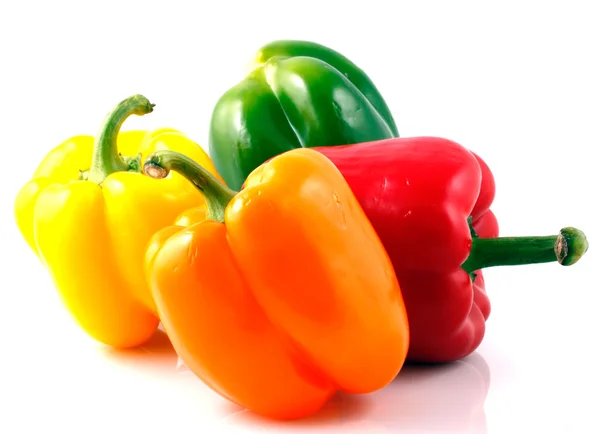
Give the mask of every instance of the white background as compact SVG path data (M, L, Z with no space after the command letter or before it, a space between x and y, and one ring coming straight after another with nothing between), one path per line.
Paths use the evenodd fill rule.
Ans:
M64 2L6 1L0 7L0 166L0 257L2 326L0 330L0 432L128 433L273 432L301 432L425 433L600 432L597 410L600 381L597 353L598 340L599 196L600 65L600 18L593 1L533 2L392 2L258 1L236 2ZM549 235L570 224L586 231L591 246L587 255L572 268L551 264L486 270L485 276L492 307L486 338L476 354L459 363L432 370L407 369L387 388L370 396L337 398L318 416L298 423L275 424L242 411L214 394L183 367L177 367L177 358L164 337L145 349L118 353L90 341L72 322L59 303L47 275L18 233L12 214L13 197L47 151L73 134L95 134L106 112L126 96L141 92L157 105L153 114L128 120L124 129L170 126L181 130L206 147L209 116L218 96L241 79L246 63L263 43L282 38L309 39L336 48L366 70L391 106L402 136L435 135L452 139L479 153L492 168L498 185L494 209L503 235Z

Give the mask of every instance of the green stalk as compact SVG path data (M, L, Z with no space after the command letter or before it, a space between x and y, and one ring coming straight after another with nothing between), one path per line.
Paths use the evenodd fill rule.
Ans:
M231 199L238 193L230 189L210 172L190 158L178 152L166 150L159 150L148 156L144 164L144 170L145 174L153 178L159 179L166 178L172 170L182 175L195 185L203 194L205 198L207 206L207 218L221 222L224 222L224 216L226 208Z
M497 266L506 266L556 262L564 266L574 265L588 250L588 244L585 234L578 229L571 227L562 228L559 235L534 237L514 237L480 238L474 237L470 255L462 265L463 269L470 273L479 269Z
M89 172L87 174L87 180L101 184L107 176L113 173L121 171L128 171L131 165L119 155L117 147L117 137L120 129L125 120L132 114L141 116L152 112L154 105L145 97L141 95L134 95L122 101L105 117L94 143L92 162Z

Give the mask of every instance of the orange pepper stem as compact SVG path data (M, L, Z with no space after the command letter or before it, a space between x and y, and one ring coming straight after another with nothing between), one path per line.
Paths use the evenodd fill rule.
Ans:
M207 209L207 218L224 223L224 218L225 210L228 204L237 193L236 191L230 189L206 169L190 158L178 152L166 150L159 150L148 156L144 164L144 173L149 176L156 179L161 179L167 177L172 170L182 175L195 185L202 193L205 197Z
M120 171L128 171L131 165L121 157L118 151L117 144L117 137L120 129L125 120L132 114L141 116L152 112L154 105L145 97L141 95L134 95L120 102L105 118L101 126L100 131L95 140L94 144L92 161L90 169L87 175L87 179L98 184L102 183L106 177L112 173Z

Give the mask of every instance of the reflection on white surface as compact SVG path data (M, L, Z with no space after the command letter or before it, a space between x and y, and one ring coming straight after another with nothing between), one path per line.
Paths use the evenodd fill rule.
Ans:
M103 346L100 349L108 358L126 365L130 365L145 370L161 375L165 372L180 368L187 369L184 365L182 368L178 361L179 359L166 333L160 328L151 338L150 340L141 346L133 349L122 350Z
M375 419L387 421L386 426L393 428L392 431L405 430L416 433L426 432L487 433L484 405L490 385L490 372L485 359L476 352L469 357L451 364L426 367L405 367L391 387L382 390L374 399L388 403L390 408L387 415L382 411L374 411Z
M256 431L291 429L304 429L327 428L327 432L343 432L396 433L400 432L421 433L442 432L446 433L487 434L484 404L490 384L490 375L487 363L479 354L475 353L468 358L451 364L432 366L405 366L396 380L380 391L371 395L355 396L338 394L320 413L310 418L298 421L281 423L268 421L244 409L223 420L229 426L251 428Z
M487 433L484 404L490 385L489 367L483 357L476 353L463 360L451 364L430 366L406 365L396 379L385 388L375 393L366 395L353 395L337 394L318 414L305 419L288 422L273 421L257 415L225 400L204 386L186 366L182 364L163 331L159 331L148 343L138 349L122 351L103 347L101 351L108 360L124 367L129 367L157 378L161 377L180 382L183 388L201 393L203 400L196 405L213 408L214 426L229 432L299 432L321 430L328 432L403 433L444 433L483 434ZM199 408L199 416L207 414Z

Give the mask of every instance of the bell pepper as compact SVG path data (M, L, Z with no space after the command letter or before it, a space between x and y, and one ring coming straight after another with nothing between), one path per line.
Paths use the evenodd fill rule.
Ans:
M126 118L133 114L142 116L153 111L153 105L144 96L136 95L121 102L105 119L97 137L84 135L72 137L50 151L38 166L31 180L20 189L14 204L15 218L21 234L46 267L65 306L79 326L93 338L105 344L116 347L132 347L144 343L153 335L159 322L153 300L145 282L143 261L147 241L158 229L171 224L174 218L186 209L204 203L204 197L177 173L161 183L142 174L142 158L158 149L171 149L183 152L218 176L208 156L201 147L178 131L168 128L151 131L118 131Z
M475 351L484 338L485 325L491 311L481 269L489 267L555 262L567 266L576 263L587 250L588 244L585 235L573 227L562 228L558 235L535 237L498 237L498 222L490 208L495 195L495 182L489 167L479 156L453 141L435 137L393 138L392 139L344 146L314 148L333 162L343 175L380 237L391 259L401 287L410 323L410 346L407 360L413 362L448 362L462 358Z
M288 150L301 147L332 146L389 138L398 136L398 131L390 110L372 80L356 65L341 54L327 47L309 41L280 40L267 44L260 49L247 69L247 73L243 80L225 92L215 105L210 122L209 135L209 153L217 169L231 189L239 189L250 172L270 158Z
M150 176L163 179L173 170L185 176L206 196L206 207L187 211L178 222L191 226L174 226L162 229L150 241L146 258L147 278L163 324L177 352L189 369L220 395L263 416L279 419L301 418L316 412L338 390L348 393L368 393L382 388L395 378L404 362L409 342L408 323L401 293L392 265L376 233L340 173L328 159L311 149L295 149L277 157L256 169L249 177L243 191L236 193L184 155L168 151L157 151L146 160L145 171Z

